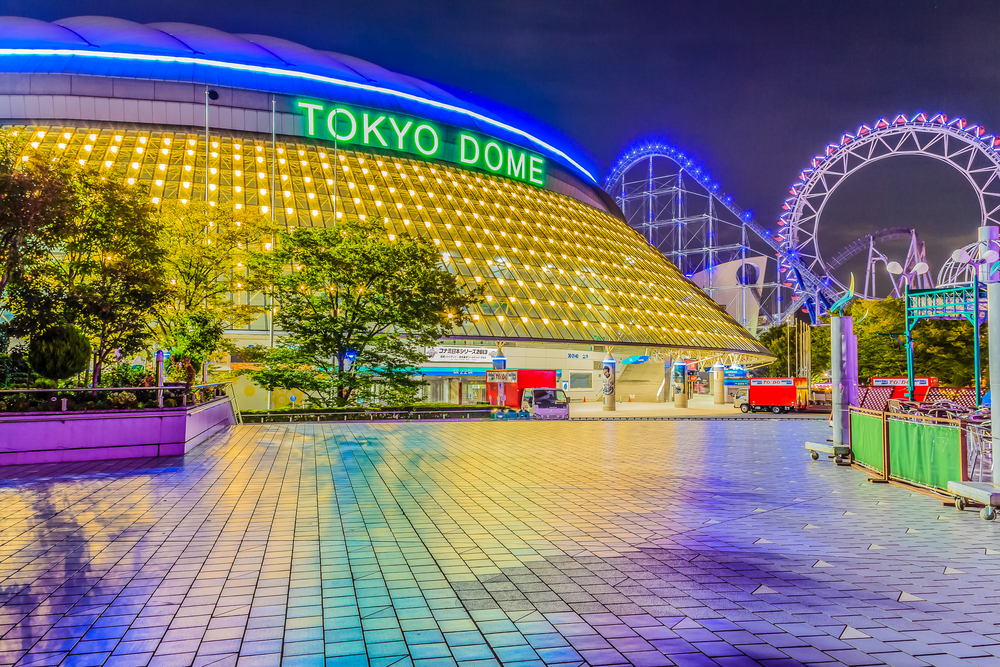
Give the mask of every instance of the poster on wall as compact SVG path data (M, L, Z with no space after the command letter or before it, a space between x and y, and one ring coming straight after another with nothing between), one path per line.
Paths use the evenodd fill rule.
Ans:
M497 352L496 348L457 346L437 346L424 348L429 362L456 363L491 363Z

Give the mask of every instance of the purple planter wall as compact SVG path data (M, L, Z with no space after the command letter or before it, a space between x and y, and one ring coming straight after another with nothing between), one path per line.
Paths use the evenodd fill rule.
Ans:
M44 463L174 455L185 453L218 432L237 422L230 397L223 397L201 405L185 408L143 411L0 415L0 465Z

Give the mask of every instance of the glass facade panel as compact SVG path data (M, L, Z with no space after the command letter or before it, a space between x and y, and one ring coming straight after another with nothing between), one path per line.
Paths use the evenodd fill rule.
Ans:
M289 230L299 226L332 225L342 218L382 219L391 238L424 237L435 245L446 267L469 285L482 286L486 299L455 337L481 340L498 338L720 350L737 353L766 354L764 348L621 219L565 195L450 165L281 138L273 148L268 137L210 134L207 146L204 135L164 129L118 129L106 127L30 126L16 129L29 135L22 160L67 160L101 169L122 171L128 178L148 183L153 203L176 198L183 203L206 199L213 205L255 208ZM233 299L261 303L261 294L236 294ZM268 324L262 316L252 327L261 331Z

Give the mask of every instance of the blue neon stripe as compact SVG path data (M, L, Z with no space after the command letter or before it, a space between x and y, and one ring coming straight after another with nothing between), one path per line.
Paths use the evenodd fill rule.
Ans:
M388 88L303 72L295 72L264 66L230 63L193 57L141 54L65 49L20 49L0 48L0 56L76 56L117 60L127 60L198 65L236 71L249 72L321 82L404 99L466 116L522 137L551 153L557 155L572 165L596 185L598 180L588 171L564 152L525 131L471 110Z

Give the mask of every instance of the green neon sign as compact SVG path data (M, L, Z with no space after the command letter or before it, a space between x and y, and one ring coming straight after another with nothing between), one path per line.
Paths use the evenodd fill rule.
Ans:
M480 170L540 187L545 186L546 170L545 158L522 148L485 135L415 117L352 106L310 101L298 101L294 107L302 113L305 136L373 148L402 152L425 159L441 160Z

